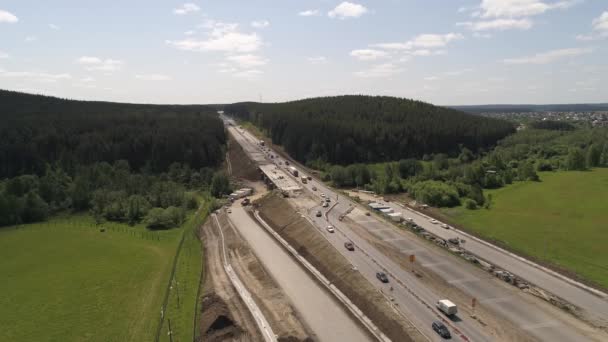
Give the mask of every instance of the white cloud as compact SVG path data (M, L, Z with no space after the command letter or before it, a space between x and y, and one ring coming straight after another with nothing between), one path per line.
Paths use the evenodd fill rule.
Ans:
M9 58L9 55L6 53L2 51L0 51L0 59L5 59Z
M477 31L496 30L501 31L513 29L525 30L530 29L533 25L532 21L526 18L520 19L513 19L509 18L507 19L497 19L488 21L466 22L461 23L457 23L457 26L463 26L468 28L473 31Z
M468 8L466 7L459 7L457 10L458 13L463 13L468 11Z
M7 11L1 10L0 11L0 23L15 23L19 21L19 19L13 14Z
M58 30L61 28L58 25L54 24L50 23L52 24L49 24L49 28L51 28L53 30Z
M96 57L87 56L83 56L79 58L75 61L79 64L84 66L86 70L91 71L102 71L111 72L120 70L124 64L124 62L119 60L109 59L103 59Z
M226 60L241 68L246 69L262 66L267 64L269 61L259 56L250 54L244 55L237 55L227 56Z
M480 16L483 18L508 18L533 16L541 14L554 9L566 9L575 5L582 1L578 0L572 0L552 1L552 2L537 0L482 0L480 7Z
M260 28L265 28L269 26L270 26L270 22L267 20L258 20L260 21L255 21L251 22L251 26L255 28L262 29Z
M183 5L173 10L173 13L177 15L183 15L191 13L200 11L200 7L197 5L193 3L184 3Z
M299 16L306 16L304 17L312 16L316 16L320 15L320 14L319 10L315 9L311 10L305 10L298 13Z
M435 50L423 49L419 49L417 50L416 50L409 52L412 56L424 56L422 57L429 56L433 56L446 54L446 51L444 50Z
M209 38L202 40L190 38L177 41L166 41L166 43L175 47L180 50L195 51L213 51L237 53L246 53L258 50L262 45L262 39L255 33L243 33L238 30L238 24L209 21L201 26L210 30L207 34Z
M425 77L424 80L427 81L436 81L440 79L439 77L435 76L428 76L430 77Z
M576 39L580 41L591 41L600 40L608 37L608 11L604 11L598 18L593 19L592 24L593 32L589 34L585 34L577 35Z
M601 31L608 31L608 11L606 11L601 14L601 16L593 20L593 22L592 22L594 30Z
M372 46L375 47L390 50L408 50L416 48L420 48L424 49L444 47L453 41L460 40L464 38L463 34L457 33L449 33L445 34L422 34L415 37L411 40L404 43L386 43L376 44Z
M28 42L33 42L37 40L38 39L37 36L30 35L25 37L24 41L30 43Z
M140 75L136 75L135 78L139 80L148 81L167 81L172 80L172 77L168 76L169 75L157 74L142 74Z
M502 63L509 64L548 64L561 59L587 54L592 52L592 49L588 48L570 48L564 49L554 50L533 55L519 58L508 59L504 59Z
M4 71L0 70L0 77L13 78L17 78L29 80L46 83L53 83L58 81L71 79L72 77L71 75L66 73L56 74L40 72L24 71L18 72Z
M374 60L387 57L388 53L384 51L380 50L368 49L361 49L357 50L353 50L350 54L351 56L363 61L367 61Z
M345 1L341 3L332 10L327 13L330 18L337 18L341 19L352 18L357 18L368 12L368 9L362 5Z
M233 73L234 78L235 77L249 79L257 78L260 75L264 73L260 70L254 69L250 70L246 70Z
M190 31L186 31L185 30L184 35L191 36L189 35L194 35L195 33L195 31L193 30L188 30Z
M381 64L375 65L370 68L366 70L355 72L354 75L358 77L365 78L384 78L393 76L404 71L404 69L398 67L391 63Z
M326 57L322 56L315 56L313 57L308 57L307 60L312 64L323 64L327 63L327 61Z
M95 79L89 76L83 78L82 79L81 77L80 82L86 83L90 83L95 81Z

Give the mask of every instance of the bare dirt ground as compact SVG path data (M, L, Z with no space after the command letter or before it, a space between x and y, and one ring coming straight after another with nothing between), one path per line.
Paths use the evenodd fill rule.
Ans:
M224 270L221 257L220 235L211 218L201 227L201 238L204 248L205 271L202 290L202 308L200 325L201 333L201 341L209 342L232 341L259 341L263 341L252 316L232 286Z
M202 228L202 233L205 252L206 274L202 305L203 309L201 321L203 341L263 341L256 324L245 305L233 288L223 269L221 255L221 241L218 229L214 222L211 218ZM268 320L279 341L284 342L313 341L308 330L301 321L286 296L269 275L248 246L231 226L223 213L219 213L218 217L223 232L230 264L243 282Z
M385 297L373 288L369 282L359 273L352 271L350 263L330 244L316 230L307 220L301 217L289 203L277 193L272 193L257 203L262 217L287 241L304 257L338 288L378 326L385 335L394 341L424 341L425 339L406 319L396 314Z
M229 135L227 158L227 167L229 175L239 180L257 181L261 180L261 176L254 162L251 161L238 143Z

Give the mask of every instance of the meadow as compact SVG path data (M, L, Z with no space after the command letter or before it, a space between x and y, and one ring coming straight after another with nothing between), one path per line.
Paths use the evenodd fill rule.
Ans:
M608 241L608 169L594 169L590 171L539 172L541 182L518 182L497 190L485 190L484 194L492 196L492 203L490 209L468 210L462 207L442 209L443 213L465 228L522 254L531 256L578 275L604 288L608 288L608 254L606 248Z
M2 325L0 332L0 341L153 341L159 329L161 311L168 289L173 266L182 237L186 231L193 233L195 223L193 214L185 225L179 228L163 231L149 231L142 225L131 226L109 222L101 224L105 232L96 227L92 218L86 215L68 215L54 218L46 222L0 229L0 273L3 277L0 286L0 321ZM200 263L200 243L198 248L189 239L187 254L190 260L197 260L187 270L186 280L183 285L190 289L185 291L182 308L190 308L182 315L177 308L171 311L177 316L176 322L187 321L190 337L193 330L196 297L201 270ZM168 336L161 336L162 341Z

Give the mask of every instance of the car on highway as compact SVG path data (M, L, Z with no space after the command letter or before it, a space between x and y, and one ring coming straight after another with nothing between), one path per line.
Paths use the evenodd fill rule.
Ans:
M366 212L365 215L367 216L371 216L371 213L370 212Z
M375 277L383 283L388 283L389 281L388 277L387 276L384 272L377 272Z
M322 207L326 208L327 207L330 205L326 202L322 202Z
M232 213L231 209L229 208L225 210L227 211L226 212L230 214L231 213Z
M334 233L335 231L334 227L330 225L331 226L327 226L326 230L330 233Z
M322 215L321 211L317 211L316 213L316 217L321 217Z
M348 250L350 251L354 251L355 250L354 245L352 242L348 241L344 243L344 247Z
M285 161L285 165L290 165L289 161Z
M307 178L310 182L312 179L312 177L311 176L307 176Z
M324 193L321 193L320 195L323 199L326 195Z
M434 219L432 219L429 221L433 224L438 224L438 221Z
M326 202L330 202L332 200L328 197L326 197L325 200Z
M317 190L316 186L313 186L312 189L313 191L317 191Z
M445 229L449 229L450 228L447 224L443 223L442 222L441 227Z
M448 329L442 322L438 321L434 321L432 324L432 329L438 334L442 337L446 339L450 339L451 337L451 335Z

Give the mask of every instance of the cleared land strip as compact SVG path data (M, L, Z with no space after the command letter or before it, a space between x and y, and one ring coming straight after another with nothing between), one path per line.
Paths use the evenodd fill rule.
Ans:
M230 264L227 257L223 231L216 215L212 214L213 218L220 233L221 239L222 251L224 264L224 268L232 284L235 288L243 301L247 306L250 312L254 318L266 342L273 342L277 341L276 337L268 321L252 298L252 296L235 273Z

